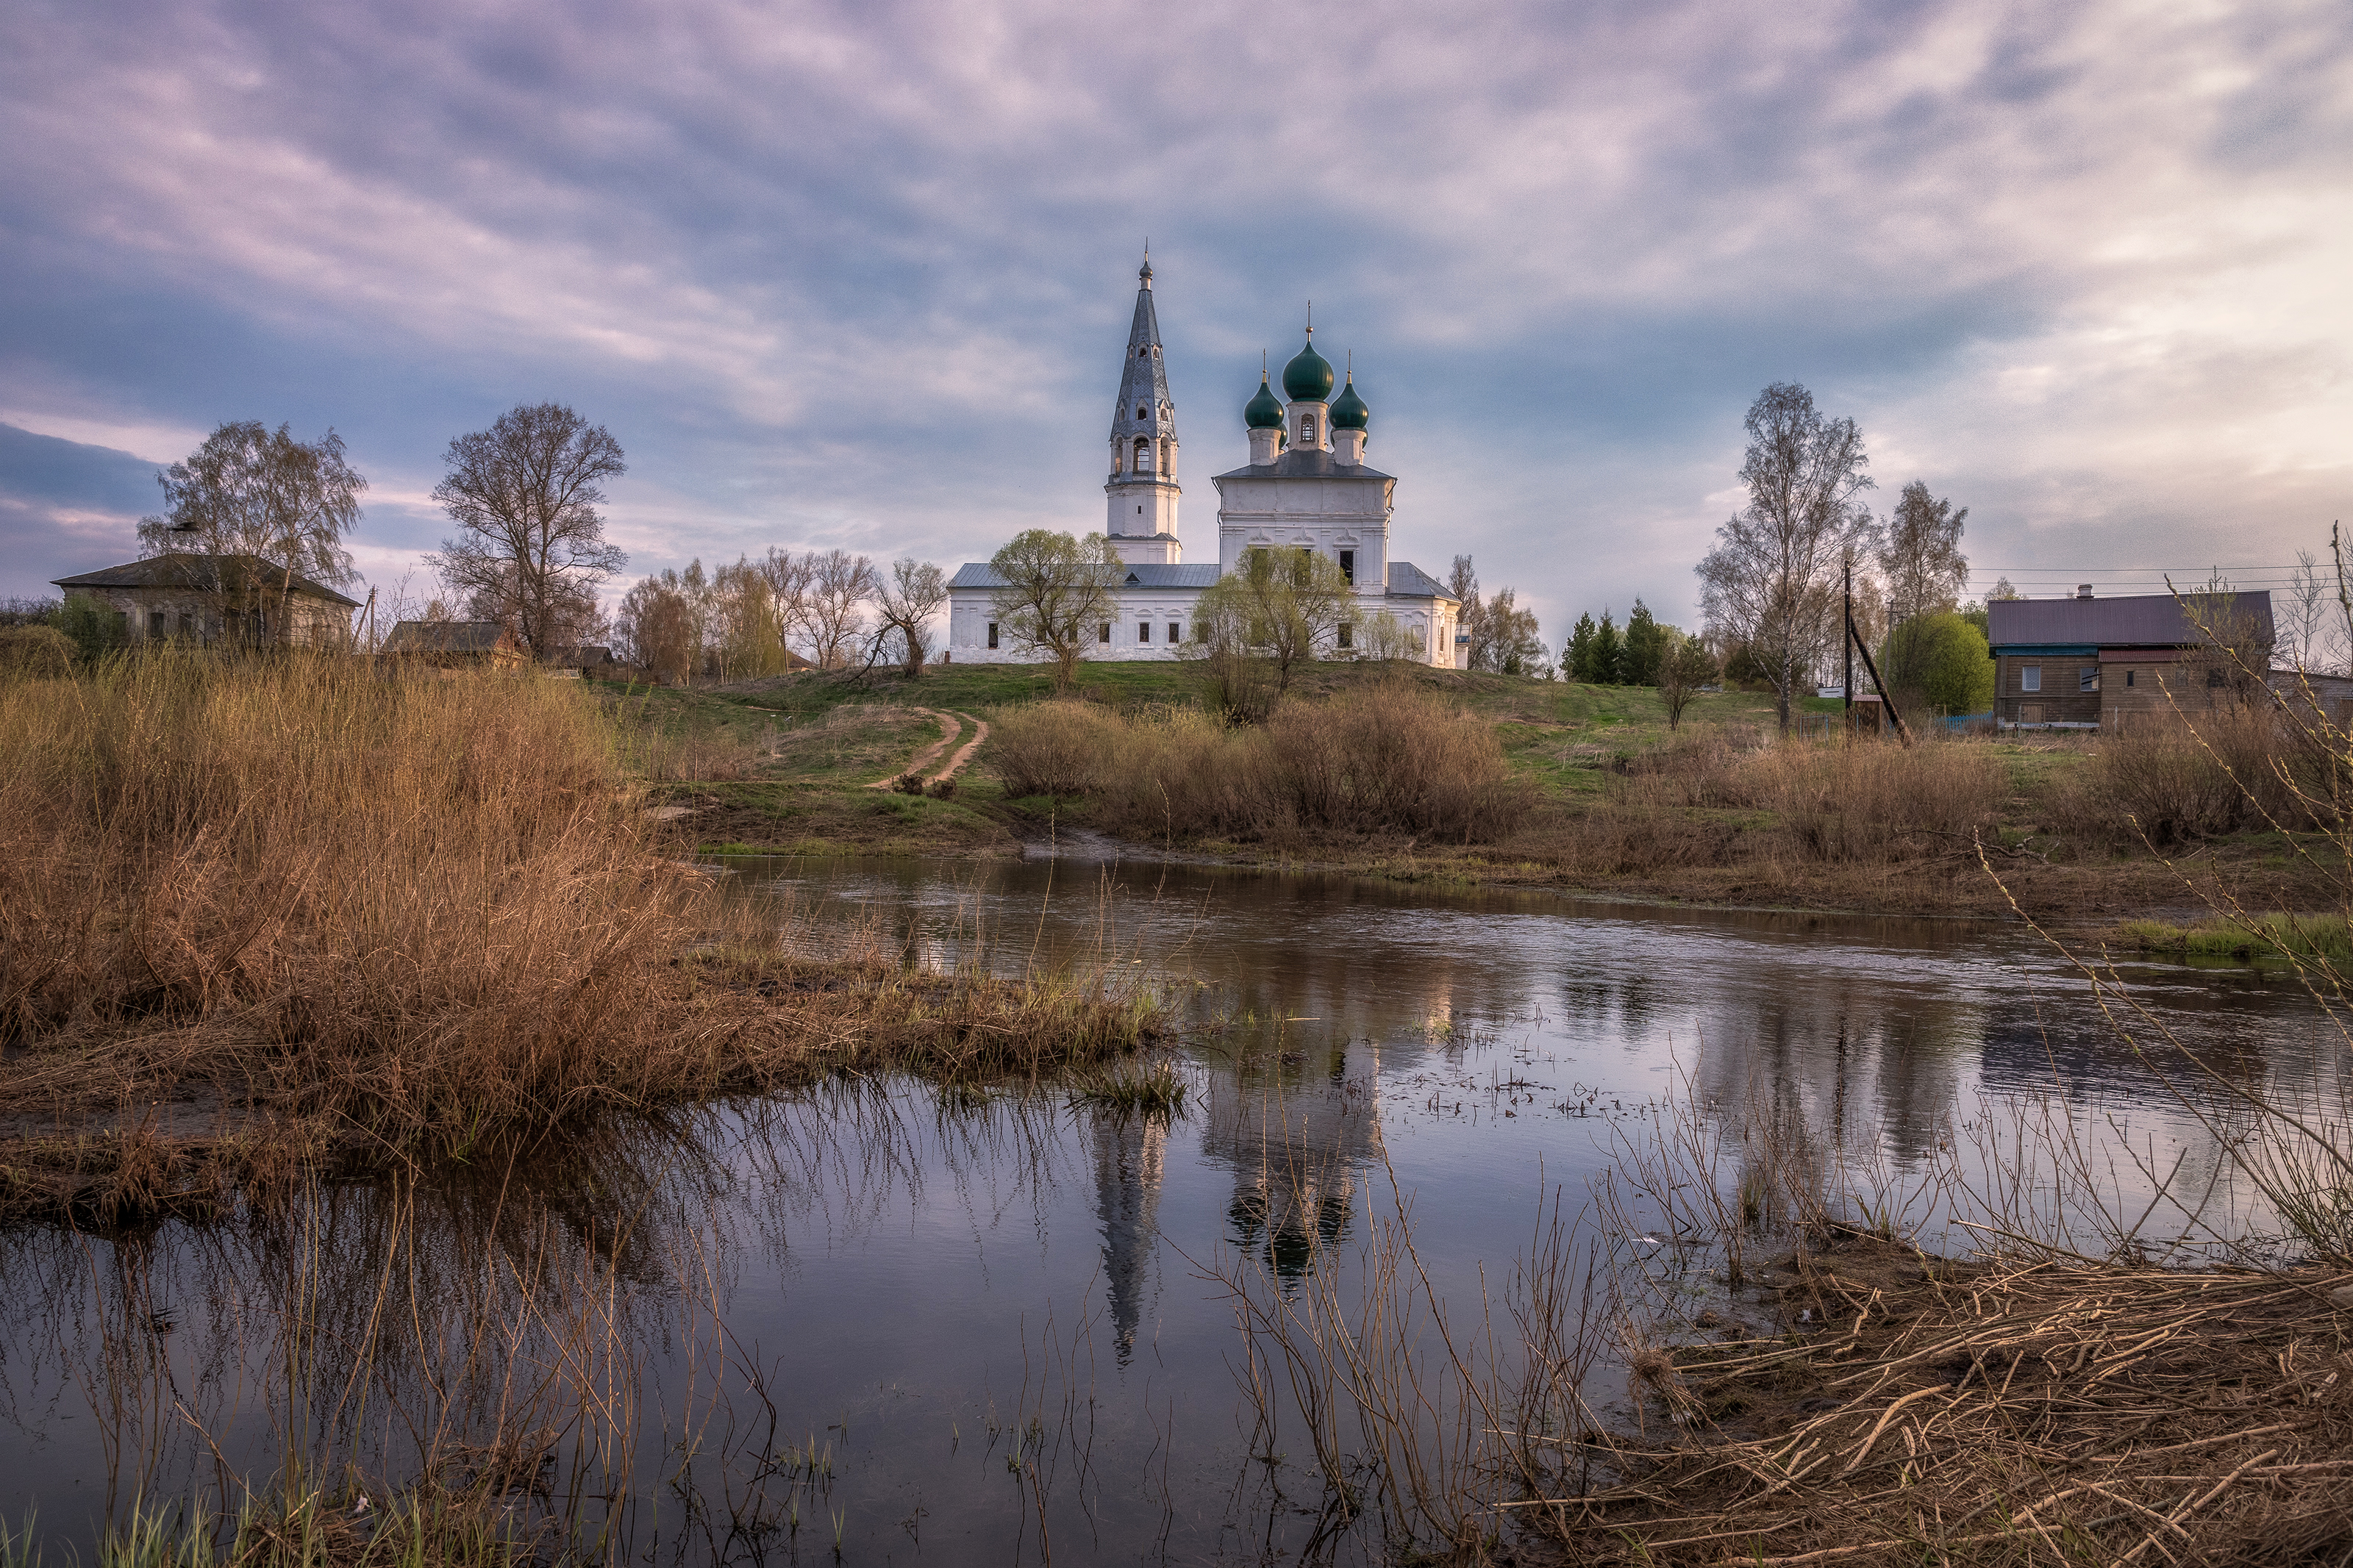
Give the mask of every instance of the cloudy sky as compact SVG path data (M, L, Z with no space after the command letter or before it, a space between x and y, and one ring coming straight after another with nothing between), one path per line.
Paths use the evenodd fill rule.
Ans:
M2087 580L2112 593L2215 564L2263 586L2353 510L2353 15L2342 0L2223 3L1422 5L776 4L404 0L401 5L11 0L0 26L0 597L135 554L134 520L159 506L153 474L227 418L340 431L372 485L354 552L368 581L424 592L441 449L520 401L564 400L611 430L629 454L608 518L636 572L782 545L976 560L1019 526L1101 527L1101 473L1139 249L1149 235L1183 452L1185 538L1193 559L1215 551L1215 473L1238 465L1261 350L1287 356L1311 297L1323 348L1354 353L1377 464L1399 476L1393 552L1439 572L1457 551L1535 604L1555 640L1577 613L1633 600L1689 623L1694 561L1736 504L1744 409L1767 382L1796 379L1865 431L1882 511L1914 477L1968 509L1972 559L2036 592Z

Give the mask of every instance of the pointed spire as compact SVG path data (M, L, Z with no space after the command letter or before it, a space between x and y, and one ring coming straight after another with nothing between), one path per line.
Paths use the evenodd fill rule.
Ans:
M1148 236L1145 242L1143 262L1138 273L1140 283L1144 289L1149 289L1152 284L1153 271L1150 261Z

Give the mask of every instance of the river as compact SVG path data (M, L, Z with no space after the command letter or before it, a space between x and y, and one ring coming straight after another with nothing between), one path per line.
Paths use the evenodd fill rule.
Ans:
M1186 1113L1166 1121L1071 1104L1058 1089L942 1093L916 1082L841 1083L782 1102L721 1107L420 1187L337 1187L290 1218L168 1226L112 1241L28 1227L0 1234L0 1511L84 1552L109 1511L286 1469L403 1483L427 1447L514 1484L516 1519L600 1520L628 1554L652 1560L902 1563L1378 1560L1370 1525L1335 1518L1296 1419L1262 1429L1249 1381L1269 1375L1237 1327L1234 1281L1277 1300L1349 1271L1406 1207L1421 1266L1451 1310L1501 1295L1549 1202L1599 1227L1590 1195L1660 1131L1670 1102L1777 1105L1896 1184L2002 1136L2003 1119L2047 1107L2110 1157L2111 1204L2130 1210L2151 1190L2142 1169L2228 1188L2211 1133L2162 1089L2063 958L2020 927L1668 909L1228 869L1064 858L996 866L734 859L726 873L744 896L775 900L807 937L877 931L917 963L1021 972L1115 965L1148 977L1185 1021ZM2263 1082L2302 1079L2342 1044L2291 979L2246 969L2134 965L2120 973L2148 1016L2224 1070ZM1657 1213L1638 1200L1616 1214L1637 1232Z

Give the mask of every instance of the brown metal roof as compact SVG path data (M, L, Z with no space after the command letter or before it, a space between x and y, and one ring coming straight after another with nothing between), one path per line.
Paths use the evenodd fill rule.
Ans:
M222 562L233 563L237 570L253 574L271 594L284 591L289 574L278 565L255 556L169 552L52 582L64 590L89 587L133 588L166 588L211 593L222 591ZM291 591L355 608L358 602L300 575L291 575Z
M2196 645L2205 640L2185 610L2183 602L2169 595L2083 599L1997 600L1989 602L1989 642L1997 653L2006 646L2063 646L2174 647ZM2274 621L2268 591L2186 595L2201 617L2230 621L2253 620L2263 643L2274 640Z

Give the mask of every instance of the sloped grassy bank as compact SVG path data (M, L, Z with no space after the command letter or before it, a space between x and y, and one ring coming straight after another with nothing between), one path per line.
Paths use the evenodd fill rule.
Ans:
M438 679L340 658L233 660L169 653L112 661L77 678L16 681L0 689L0 1211L115 1224L163 1213L201 1213L323 1173L363 1173L698 1098L780 1089L828 1071L896 1066L946 1075L1036 1071L1132 1047L1153 1023L1151 999L1132 983L1072 976L1024 984L910 973L887 952L818 954L729 900L648 816L618 731L580 689L527 679Z

